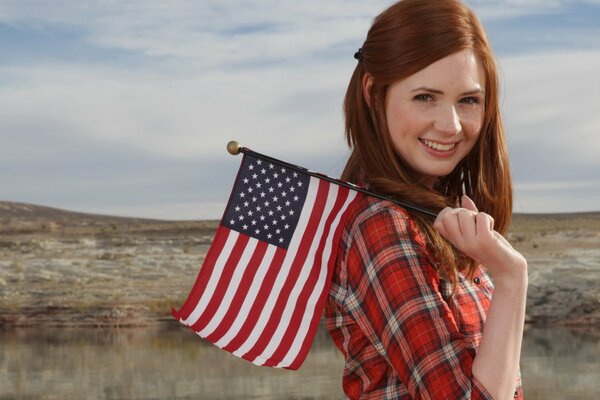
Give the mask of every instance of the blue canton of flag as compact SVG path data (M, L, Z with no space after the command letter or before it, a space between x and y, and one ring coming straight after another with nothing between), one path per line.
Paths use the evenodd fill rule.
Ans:
M250 156L245 156L228 208L223 219L223 225L231 229L276 246L287 249L299 219L307 194L310 176L273 163Z

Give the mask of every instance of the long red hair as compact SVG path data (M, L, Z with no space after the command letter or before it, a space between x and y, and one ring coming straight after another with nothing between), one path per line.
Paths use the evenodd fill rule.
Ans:
M344 103L346 138L352 151L342 175L343 180L354 182L367 181L371 190L439 212L445 206L457 206L457 201L464 192L473 199L479 210L489 214L495 219L495 229L502 234L506 234L512 214L512 184L503 126L500 115L497 70L492 50L480 21L468 7L458 0L401 0L391 6L375 18L360 52L360 58L349 84ZM388 87L394 82L404 79L443 58L463 50L472 50L485 72L485 107L483 123L478 140L473 149L457 166L453 172L438 180L435 192L424 185L425 178L407 165L395 151L390 137L385 112ZM432 217L408 210L429 240L430 250L441 267L441 272L454 282L460 269L472 274L476 263L456 249L434 230ZM366 102L363 84L364 74L369 74L373 81L369 94L371 106Z

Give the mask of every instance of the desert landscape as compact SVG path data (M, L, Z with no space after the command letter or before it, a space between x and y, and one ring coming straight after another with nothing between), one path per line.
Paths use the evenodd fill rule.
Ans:
M193 285L199 268L212 240L218 221L164 221L114 217L77 213L22 203L0 202L0 328L33 327L132 327L174 323L169 310L181 306ZM600 323L600 212L568 214L516 214L508 237L512 244L527 257L529 265L529 289L527 309L527 322L532 325L564 325L595 329Z

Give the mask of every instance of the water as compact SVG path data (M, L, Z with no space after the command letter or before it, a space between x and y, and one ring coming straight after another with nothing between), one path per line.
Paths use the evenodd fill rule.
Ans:
M290 399L344 399L340 381L344 362L325 331L320 331L305 363L299 371L279 370L255 366L208 344L183 326L176 325L167 329L37 329L0 331L0 399ZM600 399L600 333L591 331L580 332L554 328L550 329L535 328L526 330L522 360L522 370L526 399Z

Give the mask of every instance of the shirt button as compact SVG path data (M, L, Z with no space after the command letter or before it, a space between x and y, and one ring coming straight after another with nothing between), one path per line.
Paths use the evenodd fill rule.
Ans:
M481 281L479 277L475 277L474 279L474 283L476 284L480 284Z

